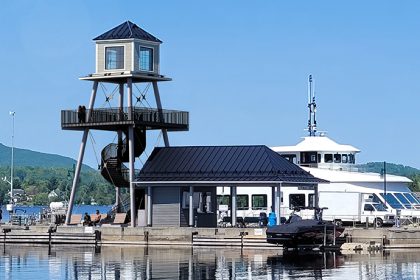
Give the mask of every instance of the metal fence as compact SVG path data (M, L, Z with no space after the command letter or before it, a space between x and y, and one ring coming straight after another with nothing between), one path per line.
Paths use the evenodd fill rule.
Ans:
M163 110L139 107L124 107L123 110L116 108L86 110L84 113L77 110L61 110L61 119L62 125L67 125L89 123L103 123L131 121L148 125L159 125L157 126L173 125L188 126L189 122L189 113L185 111Z

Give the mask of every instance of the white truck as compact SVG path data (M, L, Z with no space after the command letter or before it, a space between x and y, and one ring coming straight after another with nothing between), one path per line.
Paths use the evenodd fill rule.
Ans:
M378 227L385 225L393 225L395 222L395 214L385 208L383 204L372 201L372 195L356 192L345 192L323 191L319 191L319 206L328 208L323 211L323 219L329 221L334 221L339 224L346 223L365 223L367 218L370 224L374 224Z

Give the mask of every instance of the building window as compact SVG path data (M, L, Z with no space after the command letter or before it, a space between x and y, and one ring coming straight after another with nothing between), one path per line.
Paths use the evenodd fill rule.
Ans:
M140 45L139 58L139 66L141 71L153 71L153 49L151 48L141 47Z
M267 195L259 194L261 195L252 195L252 208L253 210L257 210L266 209L267 207Z
M305 194L290 194L289 197L289 208L292 209L296 207L305 207Z
M348 155L347 154L343 154L342 157L342 163L347 163L348 161Z
M109 70L116 69L124 69L124 49L123 45L118 47L106 47L105 50L105 69Z

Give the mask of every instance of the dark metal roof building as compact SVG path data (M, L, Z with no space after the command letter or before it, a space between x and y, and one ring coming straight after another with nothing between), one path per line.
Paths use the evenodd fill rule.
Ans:
M173 147L161 147L155 148L137 177L136 183L162 184L187 183L205 184L226 183L232 182L236 185L244 184L248 185L253 183L266 185L275 183L296 184L315 184L328 182L317 178L279 155L266 146L261 145L257 146L205 146Z
M162 43L162 41L157 38L144 30L135 24L129 21L127 21L93 39L94 41L99 40L104 40L127 39L139 39L154 42Z

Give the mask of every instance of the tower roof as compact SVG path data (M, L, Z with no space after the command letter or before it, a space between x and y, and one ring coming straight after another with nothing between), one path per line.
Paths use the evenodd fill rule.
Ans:
M130 21L127 21L114 28L100 35L93 39L94 41L101 40L125 39L139 39L149 41L162 43L162 41L157 38L136 25Z

